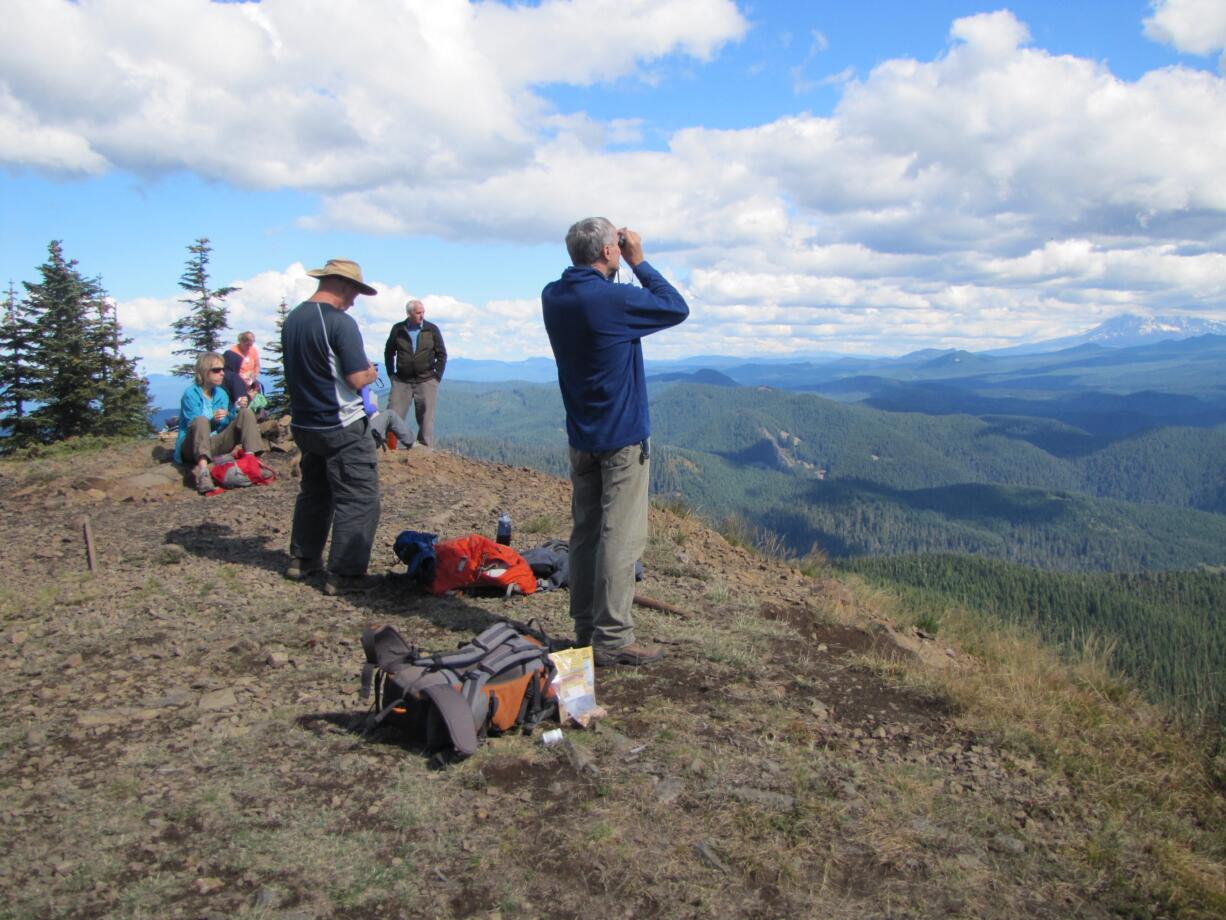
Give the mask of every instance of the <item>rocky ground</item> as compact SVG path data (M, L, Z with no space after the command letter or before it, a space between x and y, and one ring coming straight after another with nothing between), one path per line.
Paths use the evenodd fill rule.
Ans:
M393 576L369 595L324 597L320 580L299 584L282 579L296 480L293 450L271 454L277 484L203 498L186 488L159 445L147 444L0 466L2 649L0 664L0 915L17 917L778 916L1085 916L1170 910L1084 857L1087 807L1073 795L1067 775L1000 732L988 732L938 688L931 675L978 667L968 655L916 629L891 624L842 582L753 556L684 514L655 510L642 593L681 612L638 611L641 633L669 645L669 660L650 669L598 671L597 696L609 715L593 732L566 731L571 744L551 749L522 734L490 740L475 757L441 772L393 733L364 737L357 689L363 627L388 621L421 647L449 649L501 616L536 620L559 635L567 632L565 591L518 599L430 597ZM491 534L500 510L512 513L518 549L567 534L569 484L534 472L417 450L382 455L383 500L374 571L396 571L391 542L401 529ZM94 571L87 566L86 519L94 548Z

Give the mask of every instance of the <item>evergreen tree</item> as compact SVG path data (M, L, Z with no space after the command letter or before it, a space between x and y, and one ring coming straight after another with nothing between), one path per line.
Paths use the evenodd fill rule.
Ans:
M228 310L224 301L227 296L237 291L238 287L222 287L210 291L208 267L211 250L208 238L200 238L187 247L190 254L179 282L179 287L190 295L179 301L189 305L189 313L173 322L176 341L184 343L185 347L174 351L175 355L183 356L188 360L174 368L173 373L180 376L192 377L196 357L203 352L221 352L224 346L222 334L228 326Z
M265 348L270 360L266 373L270 382L265 391L269 401L268 410L271 417L278 417L289 409L288 398L285 389L281 332L289 311L286 299L283 297L278 307L274 335Z
M45 442L93 432L96 426L101 392L101 362L98 353L94 318L103 293L97 281L84 278L76 268L76 260L65 260L60 241L52 241L48 248L48 259L39 269L41 283L24 282L34 332L33 365L37 371L32 394L41 405L31 413L37 439Z
M0 322L0 431L4 431L0 449L5 451L28 444L34 440L35 424L29 416L30 404L34 398L34 385L36 370L34 366L34 332L27 305L18 299L14 285L10 282Z
M137 373L137 360L124 355L122 348L131 343L132 339L123 337L114 303L105 297L96 302L97 316L93 332L100 358L101 410L97 433L106 435L136 436L149 434L150 399L147 380Z
M46 442L87 434L142 434L149 431L147 382L137 374L135 362L124 355L121 348L131 341L123 337L117 318L99 278L87 279L76 269L77 261L65 259L60 241L50 242L48 259L39 269L41 283L22 282L27 290L26 308L32 332L29 364L32 370L30 395L40 405L29 415L31 439Z

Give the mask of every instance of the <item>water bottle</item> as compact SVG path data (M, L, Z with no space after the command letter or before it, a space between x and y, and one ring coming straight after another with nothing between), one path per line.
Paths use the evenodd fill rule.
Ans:
M496 543L509 546L511 542L512 528L511 518L508 512L503 512L498 519L496 535Z

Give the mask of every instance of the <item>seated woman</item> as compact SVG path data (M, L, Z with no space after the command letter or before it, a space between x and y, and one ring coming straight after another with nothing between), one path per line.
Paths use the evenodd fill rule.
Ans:
M248 385L252 385L259 376L260 370L260 363L259 352L254 343L255 339L254 333L250 331L243 331L239 336L236 344L229 348L227 352L238 355L240 363L239 373Z
M212 491L215 487L208 469L212 457L229 452L241 444L245 451L258 454L266 450L255 416L247 406L247 396L240 397L233 405L223 385L224 365L221 355L208 351L198 357L195 367L195 383L186 389L181 399L179 431L174 454L175 463L194 465L194 477L197 490L202 494Z
M368 384L360 390L371 433L378 448L387 447L389 428L397 443L396 449L407 450L413 443L413 435L402 418L389 408L385 411L380 411Z
M243 397L259 422L265 421L268 416L266 409L269 400L263 395L263 387L259 380L247 381L242 372L242 356L233 350L228 350L223 354L224 368L223 383L232 404L237 405Z
M237 405L240 399L244 397L250 398L250 386L241 374L242 356L231 350L227 350L223 355L223 376L222 385L225 389L232 405Z

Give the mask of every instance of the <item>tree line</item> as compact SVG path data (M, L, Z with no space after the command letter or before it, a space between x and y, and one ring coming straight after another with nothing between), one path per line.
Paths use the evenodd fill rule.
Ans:
M930 613L929 627L938 628L943 604L958 604L997 618L1037 629L1044 637L1075 651L1092 636L1107 639L1107 659L1120 671L1132 676L1153 695L1181 708L1226 724L1226 633L1220 620L1226 611L1226 572L1219 569L1133 573L1085 573L1051 572L980 557L948 554L918 554L849 560L838 563L839 568L904 591L914 610Z
M138 372L139 357L125 353L133 340L124 336L113 299L108 295L99 276L88 276L65 254L61 240L51 240L46 261L36 269L39 281L22 281L23 295L10 280L0 316L0 453L81 436L141 436L151 432L148 381ZM224 350L229 317L225 298L239 289L228 286L213 288L209 277L210 243L203 236L188 246L188 257L178 283L187 312L172 323L175 341L182 346L173 353L186 359L172 373L191 379L198 353ZM285 411L279 334L267 345L266 388L273 414ZM277 331L289 310L283 299L278 310Z

